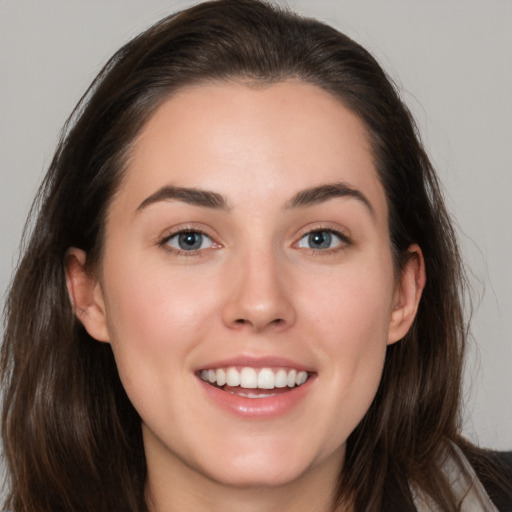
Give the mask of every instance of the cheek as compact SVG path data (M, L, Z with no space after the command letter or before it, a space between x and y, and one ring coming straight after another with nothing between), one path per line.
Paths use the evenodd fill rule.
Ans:
M387 339L394 286L389 272L383 272L387 261L376 261L371 264L357 269L352 267L333 275L328 279L317 281L316 291L303 306L303 310L308 312L309 321L305 322L305 329L316 328L309 333L317 340L317 353L325 369L324 376L332 382L329 393L324 396L325 406L331 403L339 413L337 421L346 424L349 430L354 428L364 415L372 402L380 381L387 347Z
M335 378L340 382L340 388L352 393L356 387L356 395L360 395L368 385L369 392L377 386L380 378L387 346L387 334L389 318L387 310L374 294L366 294L359 287L354 293L339 299L337 308L331 301L331 306L328 311L329 317L322 323L325 327L320 335L324 345L324 352L330 360L330 366L336 374Z
M110 270L106 287L108 291L107 302L111 330L115 333L115 338L122 339L121 332L134 342L138 339L144 346L150 341L155 343L159 341L159 334L163 337L162 342L168 344L170 338L176 338L181 329L188 329L190 325L196 324L211 300L208 291L204 289L205 278L192 270L186 269L176 271L161 263L149 263L145 261L128 261L120 263L116 262L116 266Z
M336 352L336 347L341 349L343 345L352 346L356 351L380 342L386 345L388 328L391 315L391 308L394 292L394 286L391 261L374 258L367 264L347 265L334 272L329 268L325 275L317 274L313 282L306 282L304 288L297 294L304 299L301 307L308 313L310 324L326 332L325 340L340 340L332 347Z
M187 370L187 361L206 334L207 325L215 310L212 293L200 293L204 282L190 272L171 272L163 265L144 265L128 260L110 267L105 288L109 292L106 296L106 303L111 344L122 381L129 394L131 389L137 387L145 388L149 386L169 386L169 379L178 378L180 374Z
M344 443L366 414L374 399L381 380L387 345L383 321L372 321L365 315L358 319L348 315L338 315L337 322L332 324L333 330L323 336L324 344L324 370L320 376L330 384L325 386L321 401L321 407L326 413L325 424L327 428L323 439L330 440L327 445L334 449L339 444Z

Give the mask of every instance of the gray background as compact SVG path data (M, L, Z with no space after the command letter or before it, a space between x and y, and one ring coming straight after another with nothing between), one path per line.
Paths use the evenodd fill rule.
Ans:
M467 364L465 386L464 433L484 446L512 450L512 207L510 203L512 184L512 0L386 0L289 0L288 5L304 14L316 16L334 25L367 47L397 82L404 98L417 120L426 146L445 186L448 205L456 220L466 260L471 270L472 294L475 306L470 355ZM0 221L1 235L0 258L0 291L3 297L16 261L20 233L33 196L51 158L59 130L72 108L107 58L123 43L163 15L193 3L188 1L138 0L0 0Z

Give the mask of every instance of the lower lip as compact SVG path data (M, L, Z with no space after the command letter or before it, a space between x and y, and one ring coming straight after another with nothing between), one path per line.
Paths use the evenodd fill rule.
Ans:
M254 418L269 419L284 415L300 405L305 398L313 383L314 377L310 376L306 382L300 386L293 388L286 392L267 397L259 398L250 398L244 397L224 391L207 383L199 378L198 380L209 400L221 408L232 414L247 418ZM245 391L249 392L252 390L248 389Z

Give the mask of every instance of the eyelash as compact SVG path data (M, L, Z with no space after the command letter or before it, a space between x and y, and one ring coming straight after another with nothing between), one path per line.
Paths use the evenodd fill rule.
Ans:
M340 241L337 245L331 248L319 249L303 247L313 255L317 256L335 254L345 249L352 244L352 241L347 234L337 229L330 227L316 227L304 233L303 233L299 239L293 246L298 246L299 242L309 236L315 234L327 233L336 237Z
M216 243L213 238L204 231L197 228L185 227L172 232L172 233L163 237L158 243L158 245L167 251L173 254L180 256L197 256L206 249L181 250L170 246L169 243L173 238L177 237L181 234L195 234L204 236L211 240L213 246L217 246L211 248L216 248L221 247L220 244Z
M313 255L325 255L334 254L346 249L346 247L352 245L352 241L346 234L339 230L331 227L319 227L310 230L302 234L297 242L292 246L308 250ZM157 244L170 253L180 256L196 256L206 250L205 248L194 249L190 250L184 250L178 249L169 245L169 241L181 234L196 234L206 237L211 240L213 247L208 247L207 249L222 247L221 245L215 242L213 238L204 231L198 228L184 227L162 238ZM312 234L328 233L338 238L339 242L335 247L322 249L299 246L300 241Z

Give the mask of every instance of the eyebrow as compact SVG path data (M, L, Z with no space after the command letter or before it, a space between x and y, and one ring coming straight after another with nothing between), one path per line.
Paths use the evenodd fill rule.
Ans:
M375 211L371 203L368 199L362 192L348 184L341 182L325 184L303 190L299 192L287 203L286 208L292 209L310 206L324 202L337 197L347 197L356 199L366 206L372 215L375 216Z
M212 191L197 188L179 187L167 185L162 187L142 201L136 210L138 212L157 202L175 200L187 203L196 206L214 209L229 211L230 207L226 198L220 194ZM348 197L356 199L366 206L372 215L375 216L375 211L371 203L363 193L346 183L341 182L324 184L300 191L287 202L285 206L286 209L295 209L315 205L339 197Z
M222 195L212 191L194 188L178 187L170 185L166 185L157 190L156 192L149 196L138 206L136 211L138 212L146 208L150 205L158 202L175 200L187 203L193 205L207 208L224 210L229 211L229 206L227 201Z

